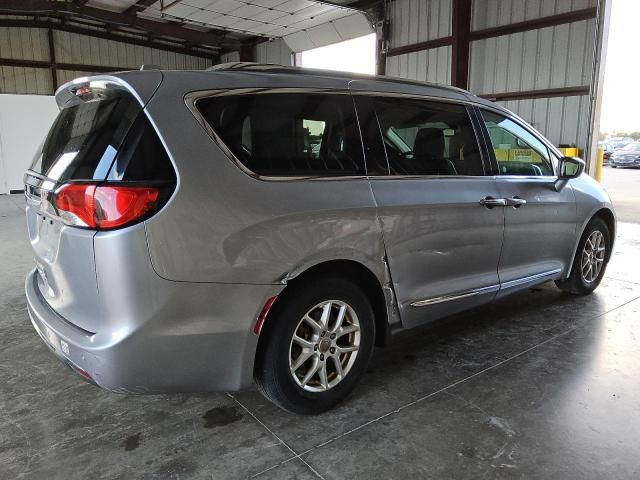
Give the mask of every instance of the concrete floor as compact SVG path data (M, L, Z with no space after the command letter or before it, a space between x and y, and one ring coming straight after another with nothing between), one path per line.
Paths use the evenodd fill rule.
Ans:
M613 168L609 166L604 166L602 174L602 184L611 196L612 200L616 207L616 211L619 221L626 222L640 223L640 168Z
M437 327L402 334L390 348L378 350L362 383L344 404L323 416L301 417L279 411L253 390L237 393L131 396L112 394L90 385L60 365L33 330L28 319L23 292L23 276L33 263L23 229L22 196L0 197L0 479L91 479L112 478L185 479L254 478L266 479L347 478L457 478L626 479L640 476L640 224L620 223L617 248L602 285L592 296L577 298L560 293L551 283L451 319Z

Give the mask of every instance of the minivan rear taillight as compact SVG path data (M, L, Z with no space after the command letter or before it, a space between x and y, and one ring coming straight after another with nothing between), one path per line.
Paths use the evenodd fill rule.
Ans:
M156 205L160 192L160 188L147 186L128 186L104 184L80 183L68 183L57 189L53 197L53 203L59 216L67 225L85 227L99 230L120 228L140 220L148 214Z

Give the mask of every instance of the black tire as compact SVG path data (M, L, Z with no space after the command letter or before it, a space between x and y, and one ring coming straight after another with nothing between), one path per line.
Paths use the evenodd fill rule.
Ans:
M586 295L592 293L599 285L604 275L611 252L611 239L609 230L604 220L598 217L594 217L587 225L578 245L574 259L570 276L565 281L555 281L557 287L566 292L577 295ZM588 239L595 231L600 231L604 238L605 248L603 265L597 277L592 282L587 282L583 275L581 265L583 252Z
M259 390L271 401L282 409L299 414L316 414L326 411L344 399L354 388L367 368L374 347L375 335L374 311L367 296L357 285L350 281L340 278L319 278L312 282L290 287L278 299L266 323L258 349L254 377ZM301 319L314 307L328 300L335 300L347 304L355 314L360 328L359 346L353 362L342 379L328 390L312 392L305 390L294 379L290 369L290 355L293 356L291 344L294 333L299 332ZM328 357L326 357L327 371L331 368ZM334 370L334 380L338 377ZM316 361L311 357L310 362Z

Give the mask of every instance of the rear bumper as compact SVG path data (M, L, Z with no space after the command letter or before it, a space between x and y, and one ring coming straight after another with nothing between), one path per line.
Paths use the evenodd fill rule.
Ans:
M253 365L258 338L253 332L253 326L265 299L278 294L283 286L271 285L197 284L165 281L156 276L156 289L160 289L156 305L145 305L145 318L107 320L95 335L80 329L56 313L48 304L37 287L37 272L34 268L27 276L25 286L29 315L36 331L59 359L82 375L87 374L94 383L109 390L124 393L147 393L232 390L239 390L252 385ZM105 299L96 298L97 304Z

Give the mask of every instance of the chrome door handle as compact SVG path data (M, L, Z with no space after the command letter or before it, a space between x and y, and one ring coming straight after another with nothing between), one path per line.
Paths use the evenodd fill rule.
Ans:
M528 202L524 199L520 198L516 196L506 199L507 203L507 205L512 206L515 208L519 208L521 206L526 204Z
M494 198L490 196L487 196L479 201L479 204L484 206L490 209L494 207L502 206L506 206L508 204L507 203L506 199L502 198Z

